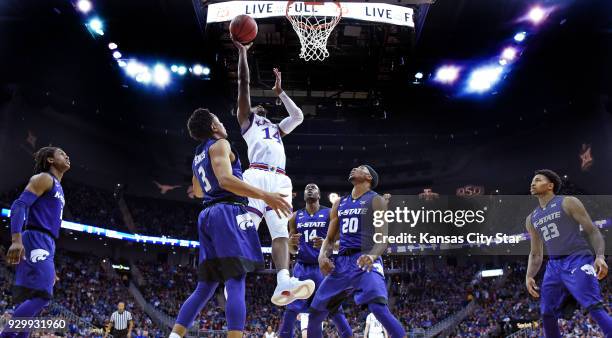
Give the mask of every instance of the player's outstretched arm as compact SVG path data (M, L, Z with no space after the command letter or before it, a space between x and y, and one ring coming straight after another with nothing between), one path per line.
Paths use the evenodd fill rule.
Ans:
M529 254L527 271L526 276L526 286L528 291L533 297L538 298L540 294L536 291L539 289L535 281L535 277L540 269L542 263L543 257L543 243L537 231L534 227L531 222L531 213L526 219L526 227L529 233L531 241L530 254Z
M33 205L37 198L53 187L53 180L49 174L45 173L41 173L31 177L26 187L18 199L14 201L11 207L11 237L12 243L8 250L6 257L8 264L18 264L24 255L25 251L22 240L22 232L26 219L28 208Z
M328 230L327 235L321 246L318 259L320 269L324 275L328 274L334 269L334 265L329 258L333 252L335 242L336 242L339 236L338 219L338 207L340 199L339 199L334 202L330 212L330 217Z
M250 90L250 76L248 62L248 57L247 53L252 44L244 45L233 39L232 40L238 51L239 56L238 65L238 88L237 111L237 118L242 131L249 127L250 122L249 118L251 113Z
M209 153L214 173L221 187L237 195L247 197L264 200L270 208L276 211L279 217L288 217L291 213L291 207L289 203L284 200L285 195L278 193L273 193L265 192L244 182L233 175L230 159L232 155L231 148L229 142L224 139L220 139L209 148Z
M602 279L606 277L608 271L608 267L605 261L605 242L599 229L593 224L589 215L581 201L577 197L569 196L564 198L562 206L565 212L570 216L578 223L580 224L587 235L596 255L594 266L596 270L598 279Z
M287 135L303 122L304 118L302 111L287 94L283 91L282 86L282 79L281 72L276 68L273 69L275 76L275 84L272 89L279 98L280 98L288 112L289 116L282 120L279 124L280 131L281 133L281 137Z
M374 243L373 247L368 254L361 256L358 260L358 265L363 269L370 271L372 270L374 261L383 254L387 248L387 243ZM387 208L388 201L382 196L378 195L373 198L372 202L372 206L374 211L385 212ZM375 233L379 233L385 236L388 232L387 225L388 224L382 217L383 222L382 226L378 227L374 227Z
M299 240L301 236L301 234L297 233L296 221L295 220L296 216L296 212L294 212L291 216L288 221L289 241L289 250L291 254L296 254L298 249Z

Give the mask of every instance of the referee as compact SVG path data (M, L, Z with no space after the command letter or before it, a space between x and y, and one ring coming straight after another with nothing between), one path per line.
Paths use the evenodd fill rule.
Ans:
M128 311L125 310L125 305L123 302L119 302L117 307L117 311L113 312L110 318L109 327L107 328L107 332L110 331L111 335L115 338L130 338L133 327L133 321L132 314Z

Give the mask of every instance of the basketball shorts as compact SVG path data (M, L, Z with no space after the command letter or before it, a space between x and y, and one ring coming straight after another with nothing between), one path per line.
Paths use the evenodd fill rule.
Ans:
M319 268L318 264L307 264L299 262L296 262L293 269L293 276L299 280L303 280L310 279L314 281L315 285L315 291L316 293L316 288L320 285L324 278ZM288 309L299 313L308 311L309 306L313 296L308 299L301 300L299 299L287 305Z
M263 257L257 232L254 224L244 205L224 203L216 203L201 211L198 221L198 232L200 245L198 275L199 281L215 281L219 282L263 268Z
M277 192L287 195L286 200L291 206L292 202L292 183L290 178L286 175L270 171L252 168L248 168L243 174L243 180L247 183L260 189L267 192ZM284 217L279 217L274 210L267 206L263 200L249 198L249 204L247 208L254 222L258 228L262 218L265 218L272 240L280 237L289 237L287 228L288 218Z
M547 264L546 269L541 287L541 315L548 315L561 316L562 306L568 297L572 296L585 309L601 304L602 300L599 284L593 265L594 257L587 255L573 255L564 258L554 259L550 259Z
M362 253L355 253L350 255L340 255L336 257L334 270L322 281L317 290L311 303L311 308L320 311L326 311L335 312L344 300L352 291L355 303L359 305L374 303L387 304L388 298L385 282L382 261L380 257L377 259L371 272L364 271L357 265L357 261Z
M55 253L55 240L49 235L42 232L30 230L25 230L22 235L22 239L25 250L25 259L22 259L16 268L15 281L13 288L13 298L15 303L18 304L28 299L36 298L51 299L53 295L53 288L55 280L54 255Z

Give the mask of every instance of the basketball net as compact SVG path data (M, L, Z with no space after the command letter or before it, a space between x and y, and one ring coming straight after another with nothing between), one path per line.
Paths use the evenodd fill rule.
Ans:
M301 46L300 57L306 61L316 60L321 61L328 57L329 53L326 47L328 39L331 33L340 20L342 15L342 9L340 3L336 2L311 2L289 1L287 2L286 16L291 23L300 40Z

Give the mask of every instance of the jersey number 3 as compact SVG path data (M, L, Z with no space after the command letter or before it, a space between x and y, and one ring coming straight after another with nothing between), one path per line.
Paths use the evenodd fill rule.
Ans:
M200 175L201 179L205 184L205 186L203 188L205 192L209 192L211 190L211 186L208 180L205 175L205 171L203 167L201 166L198 167L198 172Z

